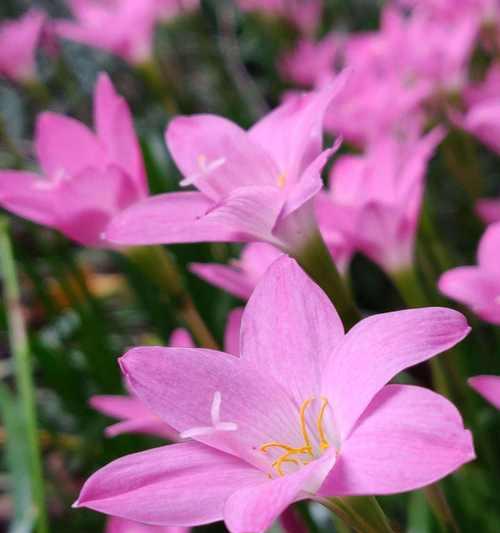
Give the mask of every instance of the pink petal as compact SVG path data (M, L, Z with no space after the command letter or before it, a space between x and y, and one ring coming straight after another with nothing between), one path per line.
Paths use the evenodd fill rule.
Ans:
M107 521L105 533L189 533L190 529L184 527L152 526L116 517L110 516Z
M468 381L469 385L497 408L500 409L500 377L491 375L480 375L472 377Z
M119 435L137 433L139 434L150 435L171 441L178 441L179 437L178 433L167 425L164 421L154 415L150 414L148 417L125 420L107 426L105 430L105 435L111 438Z
M281 386L268 375L248 364L240 358L220 352L203 349L143 347L130 350L120 361L122 368L133 391L152 411L180 433L194 428L211 426L211 407L215 393L220 391L221 397L220 421L235 423L238 427L236 431L219 431L197 439L221 450L236 455L261 468L269 467L268 459L258 448L263 444L280 438L282 442L302 442L299 425L290 423L290 416L296 416L297 408Z
M107 150L109 158L117 165L122 167L131 177L137 185L137 189L143 196L147 196L148 191L145 171L141 151L133 123L133 119L125 99L117 94L107 73L102 73L99 77L95 90L94 99L94 119L97 135Z
M464 316L458 312L450 309L436 307L407 310L375 315L365 319L354 326L337 346L322 376L324 395L330 398L330 404L334 406L336 423L343 440L348 437L357 420L381 388L399 372L449 349L465 337L470 330Z
M274 162L261 147L251 140L247 133L229 120L213 115L195 115L188 117L177 117L169 124L166 134L167 146L183 175L188 178L199 175L194 181L195 186L202 192L215 201L222 199L237 188L242 186L263 185L277 186L279 172ZM213 162L219 162L213 170L209 170Z
M327 87L319 91L292 96L284 103L253 126L249 132L250 138L270 153L277 164L280 172L292 183L296 182L308 166L320 155L323 139L323 122L325 112L346 83L347 73L345 72L336 78L336 80Z
M168 345L171 347L180 347L191 348L196 346L189 332L182 328L176 328L172 333L170 337Z
M202 242L239 242L257 239L274 239L270 232L282 206L282 196L272 187L242 187L230 195L220 205L215 205L199 192L189 192L171 193L153 197L136 204L114 218L107 231L107 240L119 244L148 244Z
M221 264L214 263L210 264L198 263L193 263L189 265L190 271L209 283L226 291L236 297L246 300L249 298L254 288L253 284L246 273L237 267Z
M487 228L480 241L478 251L478 262L480 267L491 273L496 275L500 282L500 263L499 259L500 245L500 222L491 225Z
M238 356L240 351L240 330L243 312L243 308L236 308L231 311L228 317L224 337L224 348L227 353Z
M104 149L97 137L82 123L72 118L49 112L43 112L39 117L36 124L35 141L35 150L39 161L45 175L50 179L54 179L60 176L71 177L90 167L101 167L106 165L107 161Z
M420 387L400 385L388 385L381 389L358 421L348 439L343 443L338 461L318 493L323 496L365 495L389 494L418 489L441 479L475 458L471 433L463 428L463 421L457 409L445 398L431 391Z
M56 226L58 222L57 205L47 180L36 174L28 172L11 170L2 170L0 173L0 205L4 208L18 215L36 223L52 227Z
M266 475L236 458L199 444L190 442L170 445L126 456L112 462L95 473L84 484L75 507L86 507L100 512L154 525L185 526L193 526L213 522L222 519L225 500L239 488L262 482Z
M343 329L342 322L327 296L321 290L301 269L293 259L283 256L272 265L256 288L245 309L242 321L241 336L241 356L265 374L271 377L284 387L291 394L298 405L319 392L321 381L321 374L333 351L343 337Z
M226 525L231 533L262 533L268 529L276 518L292 503L310 496L309 492L314 492L316 484L320 484L331 467L332 458L326 455L293 473L282 477L256 485L251 485L239 490L229 497L226 503L224 511L224 518Z
M476 206L476 210L481 219L488 224L500 221L500 200L494 199L482 199L477 201Z

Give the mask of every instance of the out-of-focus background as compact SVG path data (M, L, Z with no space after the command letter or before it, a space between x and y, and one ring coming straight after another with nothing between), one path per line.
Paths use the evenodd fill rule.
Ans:
M3 75L0 79L0 169L37 169L32 141L37 114L47 109L92 124L92 92L99 72L106 71L131 107L146 164L151 193L179 190L180 175L164 146L165 125L174 115L200 112L224 115L246 128L279 103L288 90L309 89L315 83L300 83L300 74L291 75L283 64L301 40L318 41L332 32L346 40L355 32L377 31L380 27L382 0L326 0L310 29L299 28L286 14L257 9L243 10L235 2L227 0L201 0L198 6L155 23L153 55L149 64L135 65L113 53L49 33L36 53L36 80L25 84ZM117 457L163 443L162 439L126 433L109 439L103 431L112 421L89 406L89 397L98 394L119 394L125 392L116 360L127 348L136 345L167 344L173 329L184 326L174 303L136 266L119 253L81 247L55 232L11 215L11 231L33 361L41 447L51 531L83 533L104 531L105 517L91 511L70 509L84 480L96 469ZM425 219L417 239L418 269L430 304L444 302L436 287L437 278L448 268L473 263L484 224L475 214L472 198L500 195L500 168L498 155L473 135L452 126L448 136L429 165L423 211ZM500 416L471 393L462 412L468 425L474 425L483 470L470 466L467 474L468 492L454 490L462 474L446 481L447 496L462 532L497 532L500 527L500 455L498 445ZM0 377L7 390L2 392L0 443L3 452L0 467L0 529L18 533L31 531L30 481L12 393L15 389L4 306L0 308ZM216 244L168 246L198 310L220 344L229 311L243 302L193 275L187 266L193 262L226 262L239 255L240 245ZM404 304L384 271L358 253L349 268L351 284L359 306L367 313L403 308ZM461 374L500 373L500 335L497 328L469 315L475 332L464 344L457 362ZM381 498L382 505L405 532L421 533L440 530L424 501L410 494ZM38 1L1 0L0 22L19 17L33 6L44 11L50 19L70 19L71 11L63 0ZM470 84L482 78L495 59L476 46L466 65ZM329 517L313 509L318 531L333 531ZM348 137L340 153L359 153L363 149ZM434 121L451 125L443 107L434 113ZM222 532L225 527L219 524L198 529ZM458 46L451 37L445 47ZM415 48L430 44L415 40ZM330 57L332 71L337 57Z

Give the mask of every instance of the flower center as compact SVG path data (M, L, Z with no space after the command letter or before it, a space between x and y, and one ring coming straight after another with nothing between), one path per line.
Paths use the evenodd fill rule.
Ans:
M270 450L277 449L283 452L280 456L273 461L272 466L279 476L285 476L283 468L284 463L290 463L297 466L302 465L306 465L312 460L316 458L314 447L308 430L307 417L307 410L316 398L312 397L304 401L301 406L299 412L299 416L300 430L304 441L302 446L298 447L294 447L277 441L268 442L260 446L259 450L267 454ZM316 420L317 435L319 439L319 456L330 447L330 445L324 427L324 420L325 412L329 404L327 398L321 397L321 405Z

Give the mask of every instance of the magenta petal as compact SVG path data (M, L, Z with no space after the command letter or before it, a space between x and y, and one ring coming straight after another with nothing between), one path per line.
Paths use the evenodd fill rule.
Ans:
M51 186L49 181L36 174L28 172L11 170L2 170L0 173L0 205L4 208L18 215L36 223L52 227L56 226L58 222L58 215L57 210L58 204L55 200Z
M487 228L480 241L478 249L478 262L480 267L493 274L500 280L500 263L499 259L500 245L500 222L498 223L492 224Z
M234 355L239 356L240 348L240 331L243 312L243 308L237 308L232 310L228 316L226 326L224 337L224 348L226 352Z
M335 411L335 419L343 439L347 438L357 420L379 390L399 372L451 348L466 336L470 330L465 318L461 313L450 309L436 307L407 310L381 314L364 319L353 327L336 348L323 375L323 391L330 399Z
M209 283L226 291L235 296L245 300L249 298L254 288L252 281L244 271L235 266L214 263L210 264L200 263L192 263L188 267L193 273Z
M195 428L211 426L211 408L215 393L219 392L221 396L220 419L237 425L237 431L219 431L195 438L216 448L238 456L261 468L268 468L268 460L258 448L262 444L275 440L277 435L285 442L301 442L300 429L297 424L290 424L290 413L295 413L297 408L285 390L270 376L239 358L225 353L203 349L143 347L130 350L119 360L133 393L169 425L180 433Z
M293 259L283 256L272 264L251 296L243 314L241 334L241 356L265 374L270 376L278 382L291 394L298 405L319 392L321 381L321 373L334 349L340 343L343 336L342 322L327 296L323 292L302 270Z
M71 177L90 167L99 167L107 164L104 148L94 134L82 123L72 118L49 112L44 112L39 117L36 124L35 143L35 148L38 159L45 175L50 179L58 177Z
M291 474L270 481L268 480L258 485L253 485L240 489L228 498L224 511L224 520L231 533L262 533L268 529L276 518L293 502L307 498L311 492L315 492L317 483L324 478L331 464L331 458L325 454L322 458L314 461L310 464Z
M107 519L107 521L105 533L189 533L190 529L184 527L152 526L112 516Z
M500 222L500 200L496 199L485 199L477 200L476 206L476 210L478 214L484 222L489 223Z
M213 522L222 519L225 500L236 490L262 482L266 475L236 458L196 443L180 443L129 455L114 461L94 473L85 483L75 506L89 508L100 512L154 525L185 526L193 526Z
M436 482L475 458L471 433L464 429L461 416L451 402L436 393L420 387L400 385L387 385L376 395L357 423L348 439L343 443L338 460L319 492L323 496L366 495L389 494L413 490Z
M486 375L473 376L468 381L469 385L497 408L500 409L500 376Z
M185 329L181 328L176 328L172 333L169 339L168 345L171 347L180 347L191 348L196 346L189 332Z
M107 73L102 73L99 77L95 90L94 101L94 119L97 135L107 150L109 158L127 172L135 182L137 189L143 196L147 195L147 184L141 149L134 128L132 116L125 99L117 94Z

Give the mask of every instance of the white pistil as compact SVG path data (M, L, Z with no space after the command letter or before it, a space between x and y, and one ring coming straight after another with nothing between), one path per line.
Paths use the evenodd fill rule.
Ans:
M189 429L180 433L180 437L184 439L212 434L218 431L236 431L238 428L237 424L232 422L224 422L220 420L220 410L222 398L220 392L216 391L214 394L210 410L212 426L200 426Z
M212 161L207 164L207 159L204 154L200 154L197 158L197 164L200 171L189 176L180 181L180 185L184 187L195 184L198 179L204 176L207 176L227 162L225 157L221 157Z

